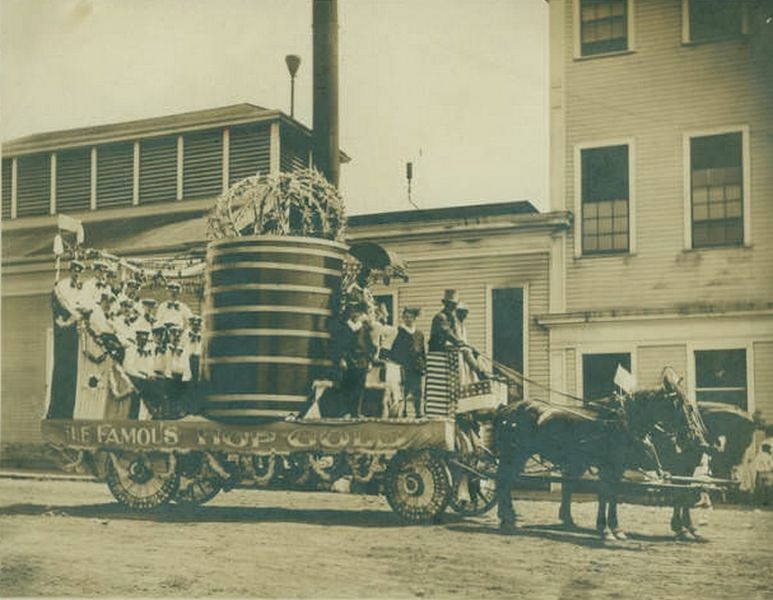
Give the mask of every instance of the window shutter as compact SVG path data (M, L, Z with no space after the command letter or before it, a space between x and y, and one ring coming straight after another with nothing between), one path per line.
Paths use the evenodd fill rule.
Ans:
M134 142L121 142L99 146L97 150L97 208L107 208L132 205L133 190Z
M170 136L168 137L142 140L140 147L140 204L147 204L156 202L173 201L177 199L177 137Z
M265 175L269 173L270 167L270 126L266 124L253 124L242 126L238 126L230 128L229 163L229 186L240 180L258 173Z
M17 217L50 214L50 194L51 170L50 155L46 153L22 156L17 158Z
M11 205L12 183L12 159L7 158L2 160L2 219L11 219Z
M184 135L183 168L183 195L185 199L207 198L219 195L222 190L222 160L223 156L222 143L223 135L221 129L189 133Z
M91 180L91 148L79 148L71 150L65 150L57 153L56 183L56 200L57 212L68 212L90 210Z
M305 138L298 133L289 131L283 129L281 135L281 152L280 167L281 171L287 172L308 167L308 145Z

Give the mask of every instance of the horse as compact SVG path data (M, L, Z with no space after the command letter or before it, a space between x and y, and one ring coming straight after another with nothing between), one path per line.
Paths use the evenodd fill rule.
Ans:
M707 439L710 444L709 452L711 475L730 480L732 467L741 462L744 453L751 442L755 426L753 420L746 412L735 406L712 402L698 404L701 416L708 432ZM693 444L684 446L657 431L652 439L663 469L674 475L690 477L701 463L704 455L704 449ZM677 540L684 541L692 540L707 541L694 524L691 515L692 503L676 503L673 508L671 526Z
M499 460L496 479L498 514L501 529L508 532L518 527L512 500L514 477L522 472L528 459L537 455L560 468L568 480L581 477L591 466L598 469L600 479L596 528L602 539L627 539L620 527L617 514L617 485L628 465L644 456L657 461L649 435L657 427L685 441L693 441L700 446L707 446L699 416L679 391L678 378L671 368L663 372L661 389L645 390L619 397L618 401L581 407L559 407L537 400L524 400L501 410L495 420L495 444ZM565 513L562 518L571 520L571 513Z

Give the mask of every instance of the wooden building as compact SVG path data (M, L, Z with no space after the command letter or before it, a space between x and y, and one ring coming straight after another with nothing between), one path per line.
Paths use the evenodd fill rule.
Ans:
M52 242L57 229L57 214L64 213L82 220L87 245L123 256L163 257L204 250L206 239L206 214L217 195L237 180L257 172L276 172L308 164L310 131L284 114L248 105L235 106L133 122L31 136L8 143L3 148L2 379L2 439L5 460L36 455L40 443L39 424L45 406L48 344L51 337L50 293L55 279ZM533 318L552 309L551 279L557 276L553 254L570 221L567 213L540 214L528 201L497 204L356 216L349 219L349 239L379 241L407 260L411 280L377 291L396 313L405 305L418 306L424 309L417 325L428 333L431 318L440 307L444 288L456 287L471 310L467 323L471 343L544 384L548 383L548 334Z
M603 393L618 362L630 367L644 387L656 384L663 365L671 365L687 376L688 389L700 399L736 404L773 422L773 150L773 63L770 58L773 24L766 22L771 3L728 0L550 0L551 132L551 209L572 211L575 219L561 252L565 286L562 308L537 319L550 333L552 384L590 397Z

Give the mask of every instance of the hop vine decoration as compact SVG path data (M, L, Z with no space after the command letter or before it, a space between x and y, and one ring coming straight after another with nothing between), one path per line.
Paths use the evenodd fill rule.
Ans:
M345 224L344 204L338 190L327 181L322 174L313 169L301 169L290 172L249 177L236 183L218 199L208 218L208 239L218 239L248 235L274 235L315 237L334 240L343 240Z

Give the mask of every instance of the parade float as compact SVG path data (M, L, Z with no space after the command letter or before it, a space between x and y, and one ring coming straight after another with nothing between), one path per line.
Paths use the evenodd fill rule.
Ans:
M209 214L206 257L192 255L147 261L120 258L59 239L57 261L98 259L113 260L125 275L159 287L176 280L187 290L200 293L204 325L199 380L177 385L160 376L133 377L121 363L124 357L90 329L88 317L74 324L69 345L55 342L50 397L73 407L68 411L50 408L41 428L45 439L59 454L68 470L87 472L106 482L117 501L135 510L153 509L167 503L197 506L234 487L310 489L329 489L337 480L379 491L404 522L430 522L450 506L462 514L479 514L494 506L493 455L486 443L493 411L507 401L508 384L496 377L468 385L460 380L459 349L433 354L428 378L428 415L417 418L403 418L399 367L382 355L371 362L357 413L341 415L330 344L332 326L353 302L373 310L370 284L406 277L406 266L389 251L374 244L346 245L344 206L338 191L314 170L299 171L245 179L223 194ZM85 402L93 406L95 393L101 392L104 408L85 414L77 408ZM134 401L142 410L114 411L109 406Z

